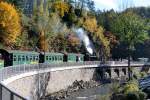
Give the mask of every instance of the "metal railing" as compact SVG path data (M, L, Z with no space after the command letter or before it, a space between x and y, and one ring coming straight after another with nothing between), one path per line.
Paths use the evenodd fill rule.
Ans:
M126 67L127 63L128 62L124 63L126 62L116 61L107 61L105 64L99 61L90 61L86 62L78 62L72 63L74 62L66 63L67 62L61 63L57 63L49 64L43 63L45 64L39 64L21 65L11 66L3 68L0 69L0 82L13 76L28 72L33 71L43 70L48 69L54 68L65 67L80 66L82 67L83 65L83 68L87 66L88 65L93 65L95 67L101 67L110 66L125 65ZM146 65L150 65L150 63L136 62L131 62L131 66Z
M87 62L71 63L58 63L54 64L56 63L50 64L45 64L47 63L42 64L38 64L22 65L11 66L0 69L0 82L13 76L21 74L28 72L42 70L55 68L64 67L78 66L82 66L86 67L86 65L100 65L100 62L98 61L94 61L96 62Z
M114 66L118 64L127 64L127 62L115 61L108 61L104 63L103 63L99 61L89 61L87 62L81 62L67 63L65 62L61 63L45 64L47 63L41 64L37 64L25 65L21 65L11 66L3 68L0 69L0 82L1 82L7 79L24 73L34 71L44 70L48 69L57 68L63 67L67 68L68 67L79 66L84 68L89 65L91 65L93 67L101 67L110 66ZM28 100L24 98L13 91L9 89L1 83L0 84L0 100ZM142 65L150 65L150 63L136 62L131 62L131 65L137 64ZM9 97L9 99L5 99L5 97ZM7 96L3 95L7 93L8 94ZM15 99L18 98L20 99Z
M9 89L1 83L0 84L0 100L27 100L27 99L21 96L13 91Z

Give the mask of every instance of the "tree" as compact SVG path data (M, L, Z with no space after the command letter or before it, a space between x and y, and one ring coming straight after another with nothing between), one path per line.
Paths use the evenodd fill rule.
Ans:
M136 49L134 52L133 57L136 58L134 59L143 57L146 58L150 58L150 40L146 40L145 42L141 44L141 43L136 45L135 47Z
M95 4L93 0L87 0L87 6L91 14L95 14Z
M61 22L61 18L60 17L57 13L56 11L56 13L52 12L49 11L50 7L49 9L49 3L50 3L52 2L48 2L45 6L44 4L44 0L41 0L39 5L37 5L37 2L34 2L34 12L32 18L30 29L31 30L35 33L39 35L38 47L39 47L41 51L47 51L51 50L56 51L57 47L56 46L52 47L54 42L54 40L58 39L60 38L55 38L59 35L57 34L62 34L62 36L66 34L64 33L67 33L68 29L66 25ZM53 3L55 3L54 1Z
M96 31L95 33L94 31L93 37L96 45L96 49L99 49L97 50L99 55L100 56L98 56L101 60L105 62L110 55L110 41L105 37L103 33L104 33L104 29L100 26L99 26Z
M7 2L12 4L18 7L20 7L24 1L25 0L4 0L2 1L7 1Z
M100 25L104 27L106 31L110 31L111 30L110 27L111 22L116 18L117 14L113 9L109 11L100 12L102 11L97 11L96 13L96 17L98 25Z
M78 53L79 52L79 48L80 42L79 38L77 37L72 33L73 34L69 34L67 37L68 51L71 52Z
M119 41L118 41L116 37L113 33L109 31L105 31L104 34L105 37L109 40L111 45L110 46L112 49L114 46L114 45L118 44Z
M48 4L44 5L44 0L40 0L39 6L38 4L37 6L37 1L34 2L34 11L31 22L31 30L32 30L37 33L38 33L39 37L39 41L38 45L41 51L48 51L48 46L49 48L48 43L48 41L46 35L46 34L51 32L50 27L51 25L50 20L51 20L49 11L48 10Z
M109 58L110 51L109 42L107 38L105 37L103 33L104 33L104 29L100 26L97 25L97 21L95 17L86 17L88 18L84 18L83 26L85 30L88 30L86 31L90 32L90 36L92 36L93 40L95 43L94 42L96 49L98 59L99 58L104 61L105 61L108 56ZM100 57L101 55L101 59Z
M85 15L83 13L87 12L84 10L87 4L87 1L85 0L76 0L78 1L75 0L75 14L79 17L83 17Z
M68 13L69 9L69 5L67 3L60 1L58 1L54 3L53 4L52 8L56 11L58 11L59 15L62 17L66 14L64 13Z
M21 32L20 18L19 14L16 10L15 7L10 4L9 4L5 2L0 2L0 42L6 45L12 45L12 43L14 43L18 35L19 36Z
M116 33L117 36L120 37L120 41L124 43L125 43L127 49L128 55L128 65L129 75L129 79L131 79L131 74L132 76L130 64L131 53L134 49L136 44L139 43L143 43L147 38L148 40L148 35L147 31L145 27L145 22L142 18L135 14L131 12L126 12L121 14L114 20L114 21L111 25L112 32Z
M98 25L97 27L97 22L95 18L93 17L86 17L88 18L84 18L83 27L88 31L92 33L94 33L97 29Z
M63 20L67 25L68 27L72 27L72 25L76 23L77 19L77 15L76 17L74 10L76 10L71 6L68 12L69 13L67 13L63 16Z

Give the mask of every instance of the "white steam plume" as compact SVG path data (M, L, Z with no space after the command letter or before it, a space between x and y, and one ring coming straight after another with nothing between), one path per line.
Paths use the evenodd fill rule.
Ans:
M90 40L85 31L81 28L77 29L73 29L76 33L80 40L81 42L82 40L88 52L92 55L93 53L93 45Z

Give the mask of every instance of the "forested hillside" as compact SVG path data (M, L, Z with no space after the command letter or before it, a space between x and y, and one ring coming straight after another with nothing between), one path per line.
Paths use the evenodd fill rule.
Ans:
M29 9L31 13L26 14L24 5L25 1L23 0L0 0L0 16L0 44L1 48L20 50L32 50L39 51L58 52L85 53L90 52L88 48L87 42L84 37L88 36L91 42L91 47L96 55L100 58L102 57L108 59L113 58L117 59L122 58L126 58L129 49L131 49L132 57L150 57L149 48L150 50L150 43L149 39L150 29L150 8L131 8L126 10L122 12L115 12L114 10L106 11L95 10L95 6L93 0L34 0L32 7ZM140 50L145 52L138 51ZM2 15L5 17L1 17Z
M113 9L109 11L98 11L96 12L96 16L98 24L104 28L107 32L108 33L112 34L116 37L112 40L116 40L113 42L111 42L110 47L113 47L111 50L112 57L115 58L127 58L128 54L127 46L127 41L122 41L121 37L127 40L130 37L132 37L132 34L128 37L126 39L127 34L127 30L133 31L133 34L135 31L135 35L134 33L133 36L136 36L137 35L139 30L145 29L143 31L143 32L141 31L142 35L145 37L144 41L136 43L132 48L131 53L133 59L135 59L139 57L150 57L150 43L149 39L150 33L150 8L148 7L140 7L136 8L129 8L125 10L122 12L115 12ZM135 23L137 23L137 21L139 21L139 25L135 25L136 26L135 30L134 27L133 27ZM138 19L136 21L132 23L132 21L136 18ZM123 27L119 27L123 24L124 24L128 27L121 26ZM122 33L124 33L125 30L126 33L124 37ZM121 31L119 30L123 28L124 27L125 29ZM121 15L123 19L124 17L124 20L121 20L121 16L120 18ZM132 18L134 15L134 18L130 20L131 16ZM140 39L135 39L135 41L138 41ZM147 35L144 36L144 35L145 31ZM130 26L129 25L131 24L134 24ZM116 43L115 46L114 45L114 43ZM126 23L130 22L129 23L129 24ZM131 29L133 28L134 30ZM133 39L135 38L130 38ZM126 22L123 22L124 21ZM104 34L105 36L105 33Z

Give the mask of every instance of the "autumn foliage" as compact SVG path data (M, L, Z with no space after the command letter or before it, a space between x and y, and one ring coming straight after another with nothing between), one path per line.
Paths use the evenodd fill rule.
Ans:
M105 31L104 34L104 35L110 42L110 43L112 46L118 44L119 42L117 39L117 38L113 33L109 31Z
M69 34L67 38L68 40L68 44L69 42L71 46L75 46L80 44L80 42L79 38L78 38L73 34Z
M94 41L97 42L99 42L101 46L105 49L105 55L108 56L109 56L110 52L110 46L109 48L110 44L110 43L109 39L104 36L104 32L105 30L100 26L98 26L97 21L95 17L86 17L85 19L84 17L83 24L84 29L91 33L91 37L92 36Z
M52 9L53 7L56 12L57 10L59 14L62 18L66 12L67 14L69 10L69 5L67 3L60 1L54 3Z
M96 31L97 29L97 22L95 18L92 18L88 17L84 19L83 26L85 29L92 33Z
M14 43L17 37L18 36L19 36L21 32L20 17L14 6L12 6L12 5L5 2L0 2L0 41L5 44L7 45L11 45L9 44Z

